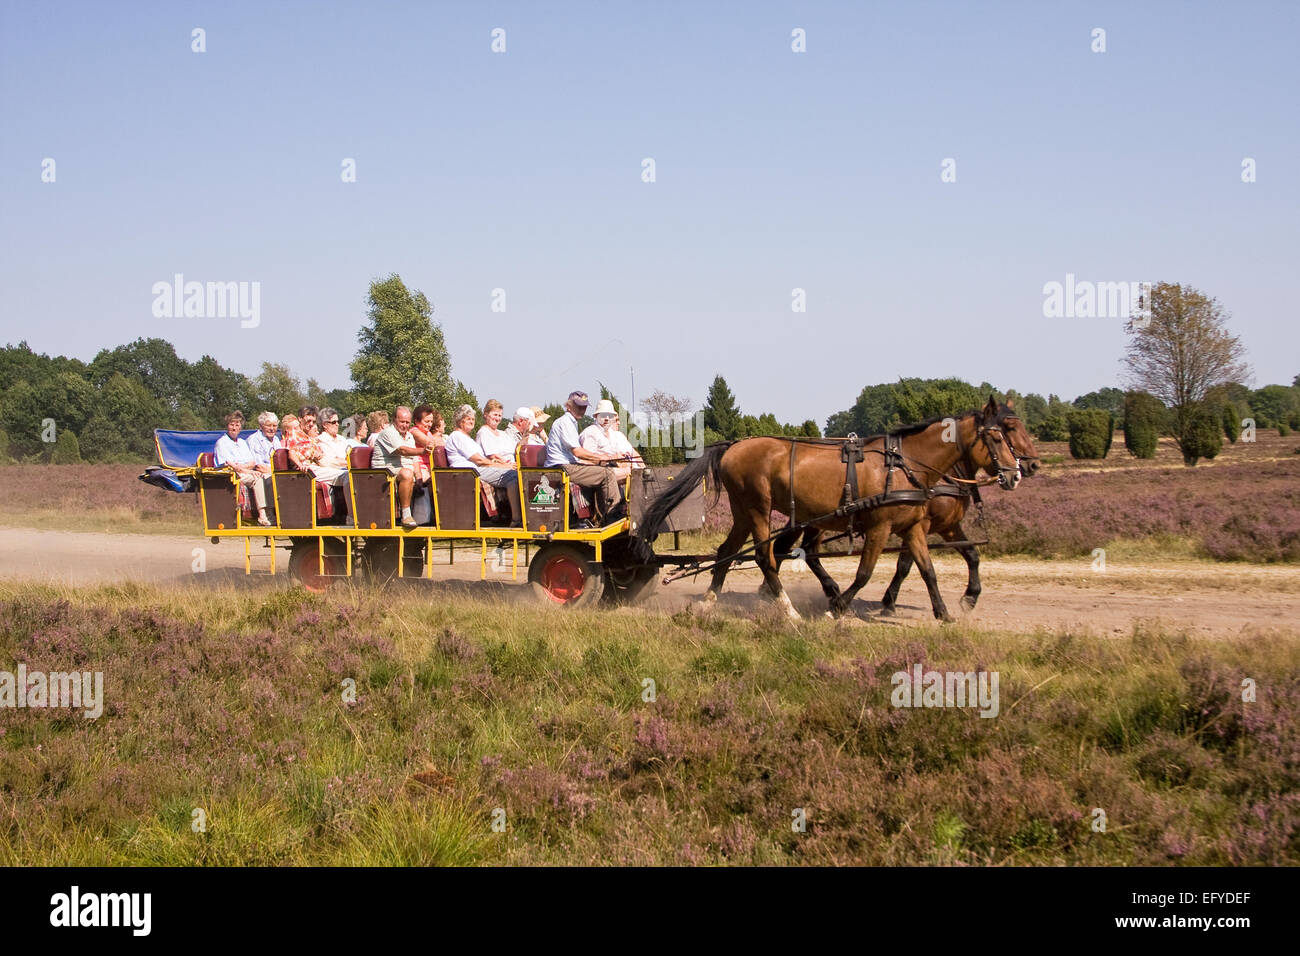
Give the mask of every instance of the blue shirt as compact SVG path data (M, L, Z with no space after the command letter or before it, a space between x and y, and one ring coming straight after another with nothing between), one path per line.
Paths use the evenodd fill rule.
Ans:
M258 464L270 467L273 451L282 448L279 434L268 440L260 430L247 439L246 443L253 457Z
M228 435L223 435L216 441L214 457L216 464L219 468L232 463L247 464L254 464L254 459L247 441L242 438L232 441Z
M577 459L572 449L580 444L576 419L571 412L567 412L554 422L546 444L545 467L567 464L577 464Z

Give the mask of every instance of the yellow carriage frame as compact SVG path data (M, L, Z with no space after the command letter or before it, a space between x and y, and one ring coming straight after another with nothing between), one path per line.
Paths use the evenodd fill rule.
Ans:
M238 504L239 483L233 469L202 467L202 458L191 468L174 469L178 477L193 479L197 485L205 535L215 544L226 538L243 538L245 574L253 574L253 539L266 539L270 547L269 574L277 574L275 538L317 539L318 574L323 578L353 576L355 539L395 539L399 542L397 576L406 578L406 541L415 539L427 544L420 578L433 578L433 541L449 541L450 560L454 563L455 541L476 541L479 545L480 580L487 580L488 540L511 542L511 580L518 580L520 543L572 542L592 547L596 565L602 565L604 546L611 539L629 531L629 517L598 528L572 528L569 516L572 487L569 475L557 466L528 468L521 466L521 445L515 451L515 465L520 494L523 528L482 526L479 505L483 482L474 468L430 468L429 492L432 498L433 524L404 530L397 519L395 477L387 475L386 492L390 527L357 527L357 471L374 471L378 469L353 469L350 462L345 473L350 524L319 524L316 515L314 478L309 526L285 527L281 522L279 475L274 469L269 476L275 517L271 527L245 522ZM442 528L438 475L448 473L474 475L474 528ZM562 527L552 528L543 523L531 529L525 489L528 475L541 473L561 481L560 513L563 517ZM229 482L232 523L209 521L208 497L214 484L223 484ZM344 542L345 574L326 574L324 538L340 539ZM630 500L632 473L623 482L625 499Z

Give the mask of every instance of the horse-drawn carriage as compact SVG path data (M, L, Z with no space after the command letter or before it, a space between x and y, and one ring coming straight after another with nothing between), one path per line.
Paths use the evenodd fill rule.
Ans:
M499 525L494 491L472 468L450 468L443 447L425 451L430 480L411 503L418 527L404 531L398 518L395 481L386 469L372 467L370 447L350 448L346 472L335 484L321 482L292 466L284 450L274 452L271 474L266 477L269 528L255 522L248 493L229 468L216 468L212 448L224 431L154 431L160 464L147 470L141 479L167 490L197 494L205 534L215 543L231 538L243 541L246 574L265 556L267 573L278 574L277 549L289 548L288 572L310 590L323 590L336 580L362 574L382 582L394 577L434 577L435 545L445 545L449 561L455 562L457 545L477 553L481 578L487 578L489 567L519 579L521 549L531 588L544 602L572 606L635 600L657 580L657 566L634 565L629 537L644 509L670 484L678 467L634 469L623 484L629 506L625 518L601 527L592 526L593 511L587 498L562 469L543 467L544 445L519 445L515 453L522 511L520 528ZM665 531L699 529L704 517L704 490L696 487L675 511Z
M572 607L637 600L654 587L664 566L681 566L672 577L712 572L707 599L716 598L731 563L750 555L763 573L766 588L793 618L798 616L779 583L780 562L799 556L815 574L836 615L844 613L867 580L891 533L902 537L900 565L883 603L888 611L913 561L925 580L936 618L950 619L937 587L926 534L937 532L966 559L970 573L963 604L973 608L979 593L977 542L966 539L961 523L981 484L995 482L1008 491L1037 466L1037 455L1027 431L1011 409L992 400L984 409L932 420L863 439L754 438L708 446L701 458L675 469L636 468L625 481L627 516L601 527L592 526L586 499L562 469L542 465L543 446L519 446L515 451L522 527L499 526L491 491L473 468L449 468L442 449L426 451L431 479L423 499L412 504L419 526L406 530L397 520L395 481L386 469L371 468L369 448L352 448L342 480L329 486L290 466L285 452L276 452L268 492L270 528L255 523L233 471L213 467L210 450L221 432L156 432L160 463L140 478L167 489L198 493L205 532L215 543L231 536L244 541L246 574L253 571L255 540L269 544L269 573L276 573L276 547L290 548L289 572L314 591L361 571L372 579L434 575L434 544L445 543L453 562L456 542L476 544L481 577L486 579L490 543L499 569L518 579L520 545L532 590L543 602ZM652 546L658 534L701 527L705 515L705 483L727 490L734 525L715 555L655 554ZM860 555L855 582L842 592L821 565L822 557ZM772 512L785 513L790 523L773 531ZM835 538L848 539L848 548L830 549Z

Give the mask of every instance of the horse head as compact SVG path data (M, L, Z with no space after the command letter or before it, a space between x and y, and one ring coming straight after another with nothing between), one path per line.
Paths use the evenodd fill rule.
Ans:
M1022 472L1026 476L1032 475L1040 468L1040 459L1029 432L1022 419L1017 415L1011 402L1001 407L999 419L1003 432L1016 457Z
M975 440L968 449L968 454L974 466L996 476L999 484L1005 490L1015 490L1021 478L1019 459L1004 429L1004 421L1001 408L994 397L990 395L988 404L973 416L976 427Z

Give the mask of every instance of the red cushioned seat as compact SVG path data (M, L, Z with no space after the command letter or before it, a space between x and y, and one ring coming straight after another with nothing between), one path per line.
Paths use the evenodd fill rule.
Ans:
M526 468L538 468L543 467L545 457L546 445L519 445L519 456L520 466Z
M369 469L371 466L372 454L372 448L368 447L354 447L349 450L349 467L355 469Z

